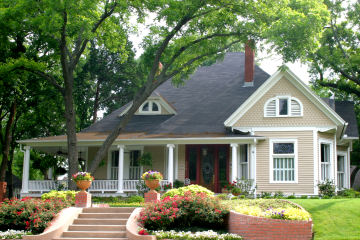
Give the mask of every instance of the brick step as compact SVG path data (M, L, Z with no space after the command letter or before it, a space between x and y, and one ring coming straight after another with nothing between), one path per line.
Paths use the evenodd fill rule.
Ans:
M124 231L126 230L126 226L124 225L79 225L75 224L76 225L70 225L68 231Z
M110 208L85 208L83 209L83 213L132 213L135 208L133 207L112 207Z
M90 218L92 219L84 218L78 219L80 218L74 220L73 224L86 225L125 225L127 221L127 219L98 219Z
M82 238L87 238L85 237L92 238L126 238L126 232L124 231L90 231L92 232L84 231L65 231L64 233L63 231L62 237Z
M85 218L90 219L88 218L105 219L115 219L113 218L120 219L128 219L130 217L131 213L82 213L80 214L79 214L78 218Z

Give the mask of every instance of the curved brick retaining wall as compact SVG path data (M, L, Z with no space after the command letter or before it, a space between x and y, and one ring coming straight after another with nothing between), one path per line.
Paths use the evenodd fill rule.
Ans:
M295 221L275 219L265 218L253 216L246 215L238 213L231 211L229 216L228 231L242 236L245 240L248 239L255 240L259 239L268 240L274 239L278 240L287 239L312 239L312 221Z

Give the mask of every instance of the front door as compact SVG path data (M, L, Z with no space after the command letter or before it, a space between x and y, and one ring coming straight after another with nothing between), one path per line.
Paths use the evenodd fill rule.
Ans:
M220 192L221 188L221 185L228 182L228 176L229 166L228 162L229 150L229 145L186 145L186 178L189 178L192 184L198 184L207 188L215 192Z

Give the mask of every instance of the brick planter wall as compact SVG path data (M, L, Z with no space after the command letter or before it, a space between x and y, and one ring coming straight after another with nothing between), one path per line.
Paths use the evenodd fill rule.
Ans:
M269 240L274 239L278 240L285 239L312 239L312 221L295 221L275 219L256 217L242 214L231 211L229 216L229 220L228 229L230 233L234 233L239 235L245 239L264 239Z

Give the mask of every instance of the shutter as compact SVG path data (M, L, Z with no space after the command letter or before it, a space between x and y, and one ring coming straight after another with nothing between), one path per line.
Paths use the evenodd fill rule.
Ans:
M302 115L301 111L301 107L299 102L293 99L291 101L291 116L300 116Z
M269 102L268 103L265 110L265 116L268 117L275 117L276 115L276 100L274 100L276 99L272 100Z

